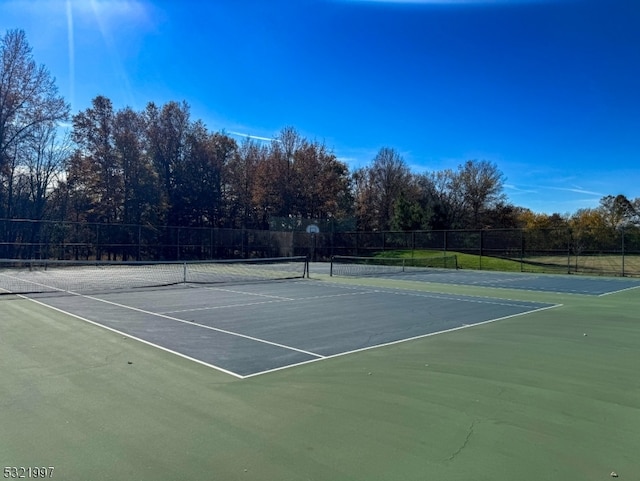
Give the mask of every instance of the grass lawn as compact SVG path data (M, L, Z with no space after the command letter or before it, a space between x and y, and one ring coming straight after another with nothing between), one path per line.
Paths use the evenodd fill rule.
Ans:
M478 255L447 251L446 255L456 255L457 259L458 268L467 269L475 269L492 270L514 272L521 272L521 263L513 260ZM444 255L443 251L425 250L416 250L412 251L402 250L396 250L392 251L385 251L378 254L378 256L383 257L418 258L425 257L435 257ZM537 272L543 272L541 267L534 267Z
M514 272L551 273L566 274L567 272L600 275L621 275L623 271L622 256L618 255L596 255L570 256L541 256L527 257L521 260L513 260L489 256L482 256L451 251L447 251L446 255L457 255L458 268ZM442 256L444 251L432 250L391 250L378 253L378 256L383 257L419 258L423 257ZM625 255L624 260L624 272L626 276L640 276L640 255Z

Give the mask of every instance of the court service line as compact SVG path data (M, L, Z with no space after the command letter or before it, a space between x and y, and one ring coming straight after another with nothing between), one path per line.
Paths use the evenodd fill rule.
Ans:
M227 289L216 287L205 287L205 289L231 293L259 297L269 298L279 300L292 301L296 299L279 296L270 295L250 292Z
M325 356L315 353L297 348L255 337L202 324L154 312L110 301L87 295L72 293L81 297L127 309L149 315L163 318L177 322L210 330L238 337L244 338L249 340L282 348L289 350L298 352L318 358L324 358Z
M361 290L363 291L338 294L331 294L321 295L306 297L302 297L298 299L298 301L323 299L334 298L363 295L372 294L378 292L375 290Z
M374 293L378 292L373 290L367 291L364 290L359 292L313 296L309 297L302 297L297 299L293 299L274 296L266 296L269 297L276 297L274 300L248 303L231 304L220 306L211 306L179 310L167 311L162 311L161 314L173 314L221 309L230 308L244 307L282 302L299 301L323 299L351 296L356 296ZM236 291L236 293L241 293L243 292Z
M295 299L280 298L282 299L277 299L254 302L231 304L224 305L220 306L211 306L196 308L178 310L168 311L163 311L159 314L174 314L190 312L194 312L220 309L231 308L246 307L258 305L262 305L274 303L285 302L290 302Z

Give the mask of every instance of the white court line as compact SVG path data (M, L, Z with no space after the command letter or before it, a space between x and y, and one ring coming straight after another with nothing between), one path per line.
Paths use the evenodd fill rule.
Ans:
M311 300L324 299L344 297L355 296L370 294L379 292L375 290L361 290L363 291L338 294L333 294L321 295L306 297L302 297L295 300L299 300L297 301Z
M315 359L301 362L255 373L244 376L243 379L246 379L283 370L294 367L344 356L370 350L398 344L433 336L456 331L499 321L559 307L563 304L557 304L537 309L480 322L471 324L464 324L460 326L440 331L420 335L367 347L326 356L320 359Z
M636 286L629 287L624 289L616 290L618 291L613 291L601 294L597 297L602 297L614 294L631 290L640 288L640 285L636 285Z
M290 302L293 300L285 299L281 299L279 300L272 300L256 302L246 303L230 304L219 306L208 306L204 307L187 309L168 311L163 311L158 314L173 314L202 311L222 309L231 308L237 308L276 303L283 302Z
M280 300L292 301L296 299L279 296L269 295L257 293L227 289L216 287L205 287L206 290L211 290L239 294L250 296L269 298Z

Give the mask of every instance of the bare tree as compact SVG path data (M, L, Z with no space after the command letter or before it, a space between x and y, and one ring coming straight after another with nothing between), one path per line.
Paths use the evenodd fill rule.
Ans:
M60 137L58 128L50 124L42 124L34 128L25 149L25 158L23 162L25 169L25 175L28 180L29 196L31 207L29 218L41 220L44 216L47 202L57 186L63 179L66 164L72 153L72 146L69 133Z
M637 213L635 208L633 202L629 201L626 196L620 194L616 196L610 195L600 198L600 203L599 210L605 222L609 227L614 228L624 227L633 223Z
M4 37L0 37L0 176L7 177L16 174L12 171L17 165L16 157L23 146L26 138L34 133L34 130L44 125L54 126L59 122L67 119L69 114L69 105L59 96L54 80L44 66L37 66L32 56L32 52L23 30L8 30ZM11 206L1 202L3 193L0 189L0 208L5 204L7 210Z
M403 158L393 149L384 147L378 152L371 165L360 170L355 174L357 211L360 219L360 229L386 230L391 227L394 216L394 207L410 185L412 176L409 168Z
M631 203L633 207L634 212L631 220L632 224L636 226L640 226L640 197L638 197L632 200Z
M483 210L495 206L498 202L506 200L503 192L504 176L498 169L496 164L485 160L480 161L470 160L463 165L459 166L457 173L460 191L459 194L463 200L464 204L471 216L472 227L481 227L480 222L480 215Z
M460 228L465 226L465 200L462 191L461 179L457 172L451 169L446 169L441 171L436 171L425 175L426 178L422 185L427 189L427 195L432 198L437 210L437 228Z

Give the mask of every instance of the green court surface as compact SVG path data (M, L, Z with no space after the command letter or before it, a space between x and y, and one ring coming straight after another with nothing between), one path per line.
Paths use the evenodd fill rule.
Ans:
M632 289L603 296L583 295L385 279L332 279L318 274L312 281L537 302L562 306L293 367L242 380L23 298L0 297L0 467L54 466L52 479L69 480L432 480L609 480L613 471L622 479L640 479L640 338L639 289Z

